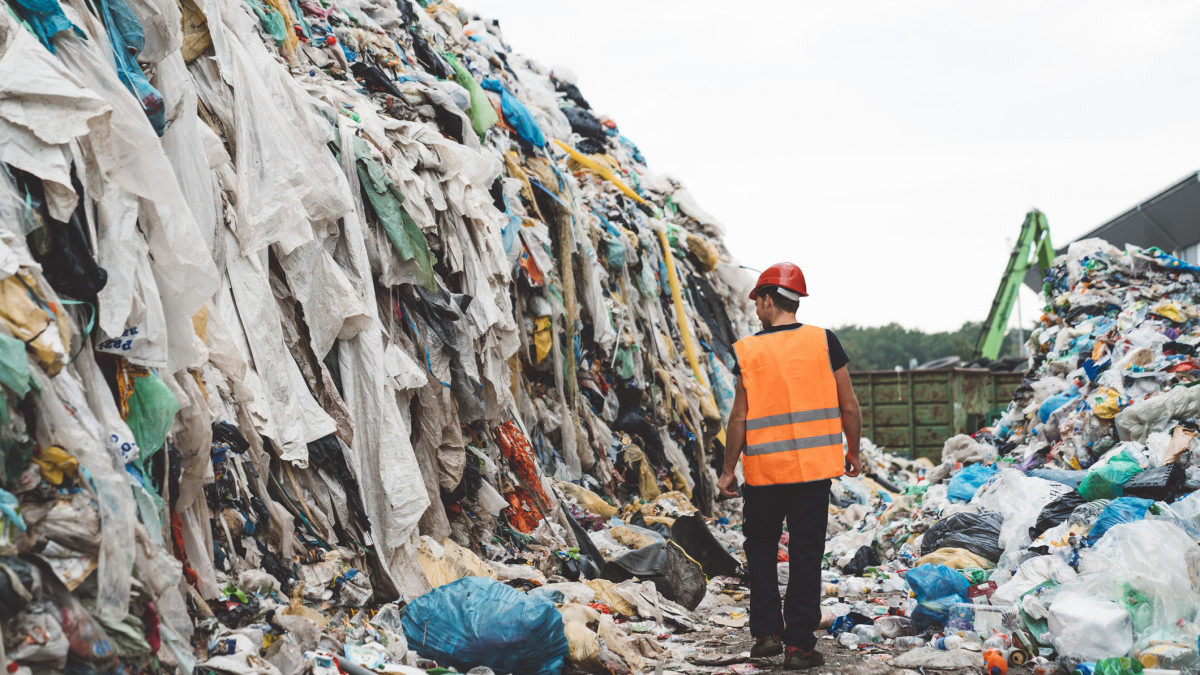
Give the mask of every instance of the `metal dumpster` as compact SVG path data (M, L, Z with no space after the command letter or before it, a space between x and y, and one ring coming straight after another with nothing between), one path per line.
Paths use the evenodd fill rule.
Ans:
M1003 412L1023 378L1024 373L994 372L983 369L956 368L937 370L867 371L852 373L851 379L862 410L863 435L889 451L914 457L927 456L937 463L945 440L958 433L973 433Z

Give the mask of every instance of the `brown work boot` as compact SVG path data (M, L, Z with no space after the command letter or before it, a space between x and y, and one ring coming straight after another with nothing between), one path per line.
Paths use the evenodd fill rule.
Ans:
M756 638L755 643L750 652L751 658L764 658L780 655L783 651L783 647L776 635L769 635Z
M817 667L824 665L824 659L820 652L815 649L806 650L789 645L786 649L786 655L783 667L789 670L800 670Z

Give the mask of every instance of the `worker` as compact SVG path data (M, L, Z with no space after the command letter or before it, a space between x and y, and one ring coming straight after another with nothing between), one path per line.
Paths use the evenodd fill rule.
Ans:
M847 370L848 358L833 332L797 321L799 298L808 296L804 275L797 265L779 262L762 273L750 295L764 329L734 344L739 370L734 403L729 417L723 472L717 484L723 498L737 496L735 468L743 454L744 492L743 529L750 590L749 627L755 642L750 656L760 658L786 653L784 668L801 669L824 665L814 634L820 623L821 565L824 551L831 480L841 475L856 476L862 471L859 450L861 415ZM777 574L778 544L785 518L788 526L789 578L782 613Z

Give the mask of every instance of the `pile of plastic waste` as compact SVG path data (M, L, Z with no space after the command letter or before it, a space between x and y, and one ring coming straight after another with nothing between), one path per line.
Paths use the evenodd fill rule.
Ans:
M675 181L652 172L612 118L593 112L568 70L551 70L507 47L497 25L446 2L347 0L13 0L0 18L0 423L2 665L12 672L282 672L487 666L533 673L569 661L626 673L659 651L644 635L684 629L712 579L698 560L725 570L734 532L717 545L695 511L711 514L723 416L732 402L731 343L751 330L746 276L723 249L721 226ZM537 654L508 653L506 662L432 643L425 616L445 637L483 618L491 629L540 636Z
M1197 351L1200 346L1200 270L1155 249L1119 250L1097 239L1074 242L1046 276L1047 310L1027 345L1033 364L1003 417L990 428L946 440L940 465L890 456L864 442L867 470L883 481L841 479L835 491L828 552L826 617L831 636L850 649L866 649L895 667L982 668L998 673L1016 664L1044 673L1200 672L1200 546L1200 390Z

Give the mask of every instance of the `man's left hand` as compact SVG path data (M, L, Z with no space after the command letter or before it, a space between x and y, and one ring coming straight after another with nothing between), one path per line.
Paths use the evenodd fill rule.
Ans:
M856 477L860 475L862 471L862 466L861 457L859 452L851 452L846 455L845 462L845 475L849 477Z

